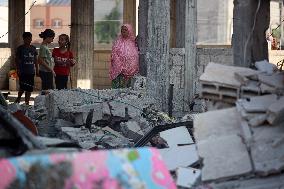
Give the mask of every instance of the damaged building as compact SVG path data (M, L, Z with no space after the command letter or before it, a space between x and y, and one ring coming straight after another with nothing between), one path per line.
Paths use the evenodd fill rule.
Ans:
M108 77L110 50L101 44L101 49L95 49L96 34L94 12L102 13L103 9L98 8L98 2L104 3L108 1L80 0L52 0L48 1L11 0L7 2L8 11L8 42L6 47L0 49L9 59L2 65L0 76L14 65L15 57L15 50L22 42L21 36L26 29L26 14L39 14L32 17L40 29L50 26L58 27L62 21L56 15L56 9L60 7L71 14L70 23L64 25L70 28L71 46L78 62L71 72L71 82L68 89L52 90L45 94L37 91L31 106L11 102L11 91L5 90L7 79L0 78L1 91L0 102L0 188L85 188L146 188L243 189L277 189L284 188L284 83L283 60L274 62L272 55L277 53L269 51L266 34L271 25L271 3L280 3L282 12L282 1L264 0L234 0L223 3L219 1L204 6L206 0L131 0L111 1L118 10L123 9L123 14L115 21L136 25L137 41L139 48L139 74L134 77L129 88L111 89ZM205 12L209 12L210 27L205 26L205 21L197 18ZM231 40L232 45L208 45L216 35L215 43ZM226 22L226 29L230 28L232 32L222 33L218 22ZM40 18L42 14L50 22L43 25ZM199 45L198 37L209 43L206 45ZM279 27L283 28L281 15ZM40 84L33 89L40 89ZM35 33L39 28L33 27ZM232 23L228 21L231 15Z

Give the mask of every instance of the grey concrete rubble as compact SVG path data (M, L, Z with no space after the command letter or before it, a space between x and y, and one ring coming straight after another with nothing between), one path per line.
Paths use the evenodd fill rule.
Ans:
M201 96L202 98L234 104L237 99L250 97L262 95L266 93L272 93L277 92L277 94L284 94L284 85L282 81L283 73L278 73L274 72L270 74L264 73L260 71L254 70L248 68L229 66L214 63L210 62L206 68L204 73L200 76L201 90Z
M209 63L208 67L200 79L202 84L201 97L210 99L211 107L211 111L195 115L194 118L194 134L199 157L202 159L201 174L201 181L208 184L209 188L255 188L259 189L270 188L283 188L284 184L281 179L283 179L284 163L284 139L283 135L284 131L284 118L283 73L275 73L275 69L268 65L270 69L269 73L264 73L263 66L260 64L261 70L257 71L246 68L231 67ZM216 110L218 107L214 104L228 102L221 96L230 93L233 97L233 92L237 92L235 102L230 105L235 107ZM226 91L223 90L225 85Z
M35 102L34 113L46 113L42 120L36 120L37 116L34 117L39 129L40 135L47 137L56 137L74 142L83 149L91 149L95 147L104 148L112 148L131 147L148 131L154 126L159 124L171 122L170 118L161 112L155 111L154 100L146 96L144 90L119 89L109 90L91 90L76 89L72 90L56 90L52 91L45 97L40 95ZM92 115L90 121L89 118L90 114Z

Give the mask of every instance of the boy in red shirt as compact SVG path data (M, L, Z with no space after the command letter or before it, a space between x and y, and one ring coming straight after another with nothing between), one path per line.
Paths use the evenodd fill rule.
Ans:
M55 65L54 67L54 71L56 75L55 78L56 89L60 90L61 89L67 89L68 75L69 77L70 71L70 67L74 66L75 65L75 61L73 55L73 54L70 50L70 43L69 36L66 34L61 34L59 37L59 42L58 40L59 48L55 48L52 53L52 58L53 56Z

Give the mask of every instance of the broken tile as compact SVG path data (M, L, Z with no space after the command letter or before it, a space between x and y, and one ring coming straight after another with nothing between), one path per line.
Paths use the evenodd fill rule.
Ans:
M180 144L192 144L193 142L193 141L190 134L189 133L187 128L185 127L179 127L171 129L161 132L160 131L160 136L165 140L166 140L169 147L175 147L179 145Z
M196 183L199 178L200 180L201 175L201 171L198 169L191 168L189 167L187 168L183 167L179 167L177 170L177 180L176 182L177 186L185 187L186 188L190 188Z
M184 146L174 147L169 148L159 149L161 155L163 160L165 163L169 171L170 170L174 170L179 167L185 167L189 166L193 164L199 160L197 153L196 146L194 145L188 145Z

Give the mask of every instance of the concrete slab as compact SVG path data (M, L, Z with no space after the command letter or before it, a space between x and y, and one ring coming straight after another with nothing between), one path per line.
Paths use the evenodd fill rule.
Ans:
M230 86L239 87L241 86L241 82L235 77L235 73L240 72L251 70L253 70L252 69L241 67L231 66L227 66L211 62L206 66L205 71L200 77L200 81L205 81L210 82L217 83Z
M251 81L249 80L256 80L258 79L257 74L261 72L255 70L249 69L248 70L242 71L238 71L234 73L235 78L240 82L241 82L242 85L249 85L247 84Z
M193 141L190 134L189 133L187 128L185 127L176 127L178 128L171 129L161 132L160 133L160 137L161 137L168 142L167 143L170 148L172 147L176 147L180 144L192 144L193 142Z
M232 181L210 184L210 188L215 189L283 189L284 187L284 176L282 173L281 175L277 175L268 177L257 178L247 179L241 179Z
M177 170L176 175L177 173L177 179L176 183L178 187L179 186L187 188L191 188L197 181L201 176L201 170L197 169L190 168L179 167Z
M248 174L252 172L252 167L249 155L246 146L240 137L236 135L229 135L216 138L212 138L200 141L197 142L197 147L199 156L203 159L202 177L202 181L213 181L230 179L234 177L243 176Z
M253 134L253 141L251 147L251 155L255 170L256 173L262 175L267 175L272 174L279 173L284 170L284 140L283 138L284 128L281 124L277 126L264 126L252 128Z
M174 170L179 167L186 167L191 165L199 160L199 158L197 154L196 146L194 145L188 145L184 146L174 147L171 148L159 149L161 155L169 171L170 170Z
M284 73L279 73L271 75L263 74L258 74L259 81L265 84L275 88L283 90L284 89L284 85L283 81Z
M251 113L251 112L258 113L265 113L270 105L275 102L277 101L277 95L273 94L269 95L266 95L254 97L252 97L247 100L243 99L238 101L237 103L238 103L243 107L246 112Z
M213 138L235 134L236 135L241 134L241 131L239 126L241 121L241 119L237 112L236 108L227 108L229 109L224 109L220 110L205 112L207 113L198 114L195 116L194 125L194 134L195 138L197 141L206 140L210 138Z

